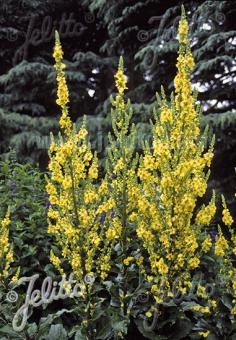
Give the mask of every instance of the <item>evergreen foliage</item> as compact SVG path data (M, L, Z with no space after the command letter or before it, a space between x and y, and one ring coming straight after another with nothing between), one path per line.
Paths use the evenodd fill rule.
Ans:
M39 0L30 1L26 0L18 1L8 0L1 3L0 38L1 42L0 61L0 99L2 135L0 145L2 157L6 156L11 145L16 148L19 160L31 158L43 167L47 164L46 136L50 129L56 132L58 125L52 121L58 118L59 111L55 103L55 73L52 67L51 53L53 46L54 28L59 30L63 16L65 21L72 20L71 31L75 22L80 34L61 34L67 67L66 75L70 92L70 110L72 119L79 123L85 112L88 116L88 127L91 137L92 146L102 154L107 144L107 132L111 129L110 104L109 97L114 91L113 78L119 55L123 55L126 67L125 72L128 78L128 90L127 95L131 99L134 112L133 120L137 125L138 143L146 137L150 138L150 131L147 124L152 112L156 94L162 85L167 89L167 95L173 90L173 76L176 70L175 63L177 52L177 25L180 15L179 1L146 0L142 1L92 0L47 1ZM232 187L236 181L234 167L236 157L234 136L236 128L235 115L235 38L234 17L236 1L199 1L183 1L190 24L190 40L193 53L197 65L191 79L199 93L199 101L203 108L203 123L208 122L212 131L216 134L216 154L213 164L214 177L209 181L225 192L228 200L233 191L226 192L226 188ZM45 120L39 122L37 130L31 126L37 121L38 117ZM46 33L45 18L49 21L48 35ZM32 43L32 33L36 41ZM32 27L29 31L30 19ZM30 42L27 35L31 37Z

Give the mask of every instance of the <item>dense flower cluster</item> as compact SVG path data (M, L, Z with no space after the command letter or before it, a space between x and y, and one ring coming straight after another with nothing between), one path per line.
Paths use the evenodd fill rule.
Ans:
M87 274L100 276L105 280L109 266L109 253L105 235L111 233L111 231L106 231L104 226L101 222L101 215L110 211L113 207L113 200L102 200L101 195L107 193L107 184L104 180L99 187L95 182L98 177L98 162L96 154L92 153L90 145L87 140L86 120L77 132L76 126L72 124L68 112L68 92L64 70L65 66L62 62L63 55L58 34L57 33L54 57L56 62L55 67L57 72L58 90L58 98L57 103L61 108L62 114L60 120L60 125L62 132L57 141L51 135L51 144L49 152L50 160L49 167L51 175L46 188L51 204L48 210L49 225L48 229L49 233L55 235L57 241L62 250L62 256L70 265L77 280L81 285L85 285L84 279ZM57 267L61 274L65 273L61 264L61 260L51 251L51 261ZM84 297L86 299L88 293L85 288ZM92 284L88 287L92 290Z
M68 114L68 109L67 105L69 102L69 95L67 86L66 81L65 74L64 70L66 66L62 61L63 56L63 52L61 46L58 33L56 31L56 44L54 50L53 56L56 62L55 64L55 68L57 72L57 80L58 88L57 93L58 99L56 100L57 104L61 107L62 111L62 114L60 118L60 124L62 128L63 128L66 135L69 135L70 131L71 131L72 123Z
M152 291L157 302L162 302L167 291L172 288L173 283L177 277L182 280L182 284L186 287L190 285L191 271L200 266L201 251L207 252L211 247L211 239L204 228L210 224L216 212L214 194L208 206L201 206L195 217L197 199L204 196L207 188L207 180L209 175L206 170L210 167L213 156L213 141L209 150L205 151L205 136L200 138L200 121L199 109L195 104L196 99L191 86L190 75L194 65L194 61L190 49L188 37L188 25L184 12L179 25L179 39L180 45L177 66L178 72L175 79L175 97L172 93L170 105L162 88L162 98L158 98L159 112L154 112L156 122L153 126L153 139L152 148L146 147L138 172L143 191L137 202L139 210L137 233L149 255L150 271L147 269L148 280L152 283Z
M11 265L13 261L13 250L11 244L10 246L9 237L9 226L11 222L10 219L10 214L9 210L8 210L5 217L0 223L0 283L4 283L3 282L9 275L9 270Z

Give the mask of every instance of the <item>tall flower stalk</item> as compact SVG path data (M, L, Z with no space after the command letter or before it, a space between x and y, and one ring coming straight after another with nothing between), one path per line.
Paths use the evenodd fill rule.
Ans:
M107 256L109 246L105 239L105 226L101 222L101 217L103 213L112 208L112 202L102 200L102 193L106 192L106 186L104 181L98 189L96 182L98 175L98 163L97 156L91 152L91 147L87 140L86 120L78 131L69 116L68 109L69 97L65 73L65 65L62 61L63 54L58 34L56 32L56 42L54 51L55 65L58 86L57 101L62 113L59 121L61 132L57 141L51 134L51 143L49 151L50 161L49 165L50 175L46 188L51 204L48 210L48 231L55 236L58 245L61 250L61 258L51 251L51 261L61 274L65 276L64 263L70 264L76 283L80 285L83 307L82 320L83 332L89 340L94 338L94 326L92 322L96 304L92 299L94 286L99 279L104 280L109 270L109 263Z
M206 131L201 138L200 133L200 108L196 104L196 95L193 91L190 78L194 65L194 60L191 53L188 35L188 24L182 7L182 16L179 25L178 37L180 46L177 62L177 74L174 81L175 89L175 94L172 93L169 103L162 88L162 97L157 96L158 109L154 111L155 122L152 126L153 140L151 148L145 146L144 155L141 161L138 173L143 189L143 196L138 200L139 216L137 230L138 237L142 240L144 249L148 252L149 269L146 270L147 279L151 284L151 291L157 303L162 303L167 297L172 295L173 286L178 278L179 288L183 293L191 284L191 272L199 267L202 254L210 250L212 242L206 228L212 220L216 211L214 193L208 205L203 205L196 211L198 197L202 198L206 192L210 166L213 156L213 146L214 140L212 140L210 148L206 151Z
M13 261L13 249L11 245L10 246L9 235L9 226L11 222L10 219L10 212L8 208L5 218L0 221L0 285L4 284L4 282L9 276L9 272L11 265Z
M124 73L123 62L122 56L119 61L118 71L115 75L116 87L118 92L115 98L111 98L113 108L111 114L113 132L113 136L109 136L110 147L108 150L108 158L106 166L106 175L108 183L109 195L115 204L114 206L112 219L109 220L110 227L114 229L118 238L116 242L117 256L115 263L119 263L120 272L119 291L121 315L128 319L130 313L129 302L129 286L128 279L130 267L135 263L137 255L132 249L136 249L131 245L135 242L134 237L135 235L134 222L137 216L135 212L136 210L136 202L139 195L139 188L137 184L137 177L136 173L138 157L135 153L135 148L136 130L134 124L131 126L132 110L130 100L126 101L124 97L125 90L127 89L127 79Z

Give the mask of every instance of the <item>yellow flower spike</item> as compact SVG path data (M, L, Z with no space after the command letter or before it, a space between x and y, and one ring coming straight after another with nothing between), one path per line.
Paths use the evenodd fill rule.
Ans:
M0 223L0 283L4 283L5 280L7 280L10 274L10 269L14 259L13 258L13 249L10 243L9 238L9 226L11 222L10 217L10 210L9 207L5 216Z
M196 218L196 222L199 223L203 225L209 225L209 224L215 215L216 211L216 207L214 202L213 204L212 202L207 206L203 206L198 213Z
M216 240L215 245L215 254L218 256L223 257L225 254L225 252L229 247L228 243L226 239L223 235L221 228L219 226L219 233Z
M222 216L222 220L225 225L229 227L233 224L234 221L232 217L228 208L227 207L225 199L223 195L221 196L222 198L222 203L223 207Z
M177 74L174 81L175 91L168 101L163 88L161 90L161 96L157 96L158 111L154 111L155 121L152 128L153 138L151 147L144 145L144 156L140 162L138 173L142 188L142 194L137 198L136 205L138 209L137 228L137 235L143 243L143 247L148 254L148 264L145 269L147 275L155 287L152 291L155 301L163 301L163 292L167 294L168 290L172 290L174 281L177 277L183 284L182 291L186 289L186 282L190 282L192 273L200 265L202 253L211 249L211 237L206 237L205 228L213 219L216 213L215 196L214 192L211 202L206 206L201 206L196 213L198 199L205 196L208 177L206 168L210 166L213 155L213 140L208 150L204 147L207 130L201 139L200 132L200 111L196 105L196 97L193 91L191 81L191 72L194 66L194 60L190 48L190 43L188 37L188 25L183 7L182 7L182 15L179 25L179 50L177 62ZM162 292L155 286L159 282L163 282Z
M225 225L230 226L234 223L232 222L234 222L232 217L228 209L223 209L222 216L222 220Z
M181 9L181 19L179 23L178 36L180 45L181 44L187 44L188 42L188 33L189 29L187 19L186 21L186 16L184 6L182 6Z
M68 114L68 110L67 105L69 102L69 95L66 80L64 69L65 69L65 65L62 61L63 55L62 49L58 32L56 30L55 35L56 42L55 46L53 56L56 62L54 66L56 70L57 74L57 82L58 86L57 95L58 97L56 103L61 107L62 113L59 123L60 123L60 127L62 128L66 135L70 135L72 128L72 123Z
M127 89L127 80L125 75L124 74L123 61L123 57L120 57L118 69L117 73L115 75L116 83L116 87L118 91L119 94L122 95L124 94L125 89ZM121 97L119 96L117 96L117 101L119 104L122 111L124 110L124 102L123 102Z
M202 244L202 248L205 253L207 253L210 249L212 245L212 240L210 235L208 235L205 239Z
M98 177L98 162L97 155L95 152L92 164L90 168L89 167L88 177L91 179L97 179Z
M121 57L119 61L118 71L115 75L115 81L117 92L115 98L111 98L112 107L111 114L111 119L113 131L113 135L109 135L110 146L108 150L108 157L106 165L106 181L101 183L100 190L105 193L107 200L103 205L104 212L107 212L108 217L105 222L106 228L106 241L110 248L109 258L107 260L104 253L104 259L101 263L101 270L109 268L113 265L110 260L111 255L116 256L114 249L113 244L118 244L121 250L121 271L122 281L119 285L120 291L125 291L129 285L127 272L130 270L129 265L138 266L132 253L131 242L135 237L134 222L138 198L142 198L137 179L137 166L138 158L135 154L136 130L134 125L131 125L132 113L132 109L130 101L124 98L124 93L127 88L127 79L124 73L123 58ZM119 306L122 314L127 316L129 313L129 299L128 297L121 301ZM109 199L112 203L110 206L111 211L107 211Z
M59 258L51 251L51 263L64 276L64 264L71 269L77 283L84 287L82 297L84 306L83 310L85 322L90 326L93 311L91 306L95 306L94 298L91 294L93 283L88 283L85 278L87 274L93 273L101 283L107 278L110 268L111 246L115 239L108 240L107 236L120 236L120 225L114 223L114 231L109 229L110 224L104 223L107 216L114 207L114 200L108 196L108 184L105 179L99 187L97 182L98 176L98 164L97 153L93 154L87 136L88 136L85 117L79 130L71 121L68 110L69 97L64 70L66 66L62 63L63 53L57 32L54 52L55 64L57 75L58 95L57 102L61 109L60 126L62 131L56 140L51 133L51 145L49 149L49 165L50 175L47 179L46 191L48 192L50 206L48 210L48 232L55 236L58 248L62 250ZM118 82L122 86L122 81Z

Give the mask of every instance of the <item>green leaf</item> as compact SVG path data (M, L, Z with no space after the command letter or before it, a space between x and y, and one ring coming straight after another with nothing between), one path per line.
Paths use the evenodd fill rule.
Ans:
M15 331L13 329L10 325L6 325L1 328L0 329L0 334L4 334L5 335L10 336L10 339L20 339L24 340L25 338L21 335Z
M227 295L223 295L223 298L222 296L221 300L224 305L225 306L229 309L233 308L232 307L232 303L230 297Z
M74 340L87 340L86 336L82 334L81 330L78 330L75 335Z
M62 324L57 324L55 325L51 325L49 333L47 337L46 336L46 340L67 340L68 338L67 333Z
M143 321L144 320L136 320L138 319L134 320L135 323L137 327L140 332L146 339L155 340L167 340L168 338L164 336L157 335L154 331L148 331L144 328Z
M171 336L173 337L170 337L176 340L180 340L184 338L188 335L189 335L194 325L190 320L186 318L187 319L182 319L177 321L175 328L174 326L174 331Z
M31 324L30 324L28 328L27 327L27 332L30 337L32 338L36 335L38 328L36 323L35 322Z

